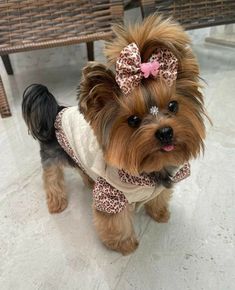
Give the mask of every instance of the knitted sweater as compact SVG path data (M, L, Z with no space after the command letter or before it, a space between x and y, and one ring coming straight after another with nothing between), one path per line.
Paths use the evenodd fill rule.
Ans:
M138 176L133 176L122 170L109 166L105 161L103 157L103 153L97 141L92 128L79 111L78 107L64 108L57 116L55 122L56 136L58 141L61 146L76 163L81 170L94 180L95 184L93 191L93 198L96 209L111 214L120 212L125 208L127 204L132 204L138 208L145 203L158 195L165 187L156 180L156 175L150 174L142 174ZM185 164L182 168L173 171L177 172L172 175L172 181L177 182L188 176L190 172L189 165Z

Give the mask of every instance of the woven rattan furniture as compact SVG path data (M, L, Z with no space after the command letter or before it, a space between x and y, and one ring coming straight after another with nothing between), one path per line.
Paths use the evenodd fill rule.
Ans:
M0 55L9 75L13 73L8 55L13 53L59 46L77 44L83 42L87 43L88 57L89 61L93 59L93 41L103 39L107 39L112 36L111 27L112 23L122 21L123 19L123 5L121 0L49 0L21 0L0 0ZM9 106L3 84L0 75L0 113L3 118L11 115Z
M141 0L142 15L145 17L154 12L162 13L166 16L171 16L178 21L187 29L192 29L212 26L216 25L229 24L235 22L235 0Z

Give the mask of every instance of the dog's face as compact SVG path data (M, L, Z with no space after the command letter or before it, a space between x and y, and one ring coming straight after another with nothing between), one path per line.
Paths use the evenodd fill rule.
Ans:
M168 21L163 22L159 17L153 16L146 20L144 24L127 31L119 28L116 39L109 44L106 52L109 60L115 62L122 49L131 42L135 42L140 49L141 59L147 60L156 48L160 46L171 50L178 59L178 69L176 81L170 86L164 78L144 78L139 85L134 87L128 94L124 94L116 82L114 73L104 65L96 64L89 65L84 69L80 92L80 110L91 125L103 150L105 159L110 165L127 171L132 174L148 173L161 170L165 167L181 165L192 157L196 157L203 147L204 131L203 116L204 112L202 96L199 90L200 86L198 80L199 75L197 63L191 51L188 47L188 39L181 27Z

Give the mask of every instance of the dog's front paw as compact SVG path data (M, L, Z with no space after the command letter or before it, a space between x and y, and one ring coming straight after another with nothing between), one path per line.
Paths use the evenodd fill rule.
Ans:
M164 207L160 210L154 212L152 211L147 211L150 216L156 221L159 223L167 223L170 217L170 213L168 209Z
M122 253L123 255L127 255L135 251L137 248L139 244L138 239L137 241L136 237L131 237L121 241L112 240L114 241L106 241L104 244L109 248L118 252Z
M48 209L51 214L55 213L59 213L63 211L63 210L67 208L68 203L67 199L63 198L59 199L53 200L47 200Z
M138 240L134 237L133 237L131 238L130 238L120 242L118 246L118 251L122 253L123 255L127 255L135 251L137 248L139 244Z

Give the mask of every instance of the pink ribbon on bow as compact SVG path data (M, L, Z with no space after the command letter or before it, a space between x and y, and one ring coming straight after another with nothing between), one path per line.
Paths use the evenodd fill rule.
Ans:
M138 86L141 82L142 78L148 78L151 76L154 78L164 78L170 87L177 78L177 71L178 63L177 59L171 51L166 48L157 48L150 58L147 63L141 63L141 59L139 49L135 43L131 43L122 50L119 57L117 58L116 67L116 81L123 92L126 95L130 93L134 87Z
M148 78L151 74L154 77L156 77L159 71L159 69L160 65L158 61L152 61L154 62L141 63L140 66L141 71L143 74L144 78Z

